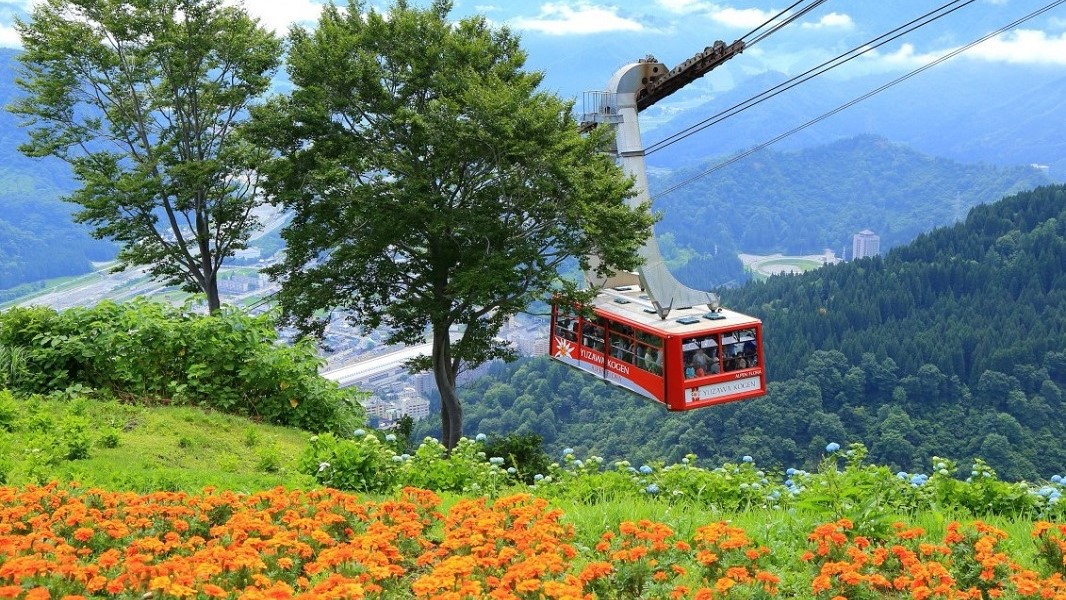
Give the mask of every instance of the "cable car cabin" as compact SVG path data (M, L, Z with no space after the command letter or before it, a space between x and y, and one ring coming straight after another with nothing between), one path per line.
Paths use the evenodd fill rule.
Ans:
M670 411L682 411L762 396L767 392L760 320L725 309L715 312L695 308L673 309L667 319L662 320L638 286L604 289L593 301L592 316L585 318L571 307L554 304L552 308L552 334L550 338L550 357L661 403Z

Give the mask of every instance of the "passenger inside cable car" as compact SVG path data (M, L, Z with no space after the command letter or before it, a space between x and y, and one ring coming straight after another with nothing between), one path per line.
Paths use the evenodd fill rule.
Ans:
M549 351L553 358L591 374L601 379L662 403L670 410L686 410L756 397L765 393L765 375L760 354L760 324L757 319L725 310L708 313L689 314L670 319L662 319L642 305L620 294L604 294L605 299L593 307L590 314L573 307L554 305L552 330ZM638 299L639 290L625 290Z

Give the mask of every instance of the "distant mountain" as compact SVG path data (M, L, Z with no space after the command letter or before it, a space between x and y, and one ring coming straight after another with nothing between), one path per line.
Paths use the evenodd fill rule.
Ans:
M673 265L680 279L694 287L705 288L744 279L736 256L738 252L758 254L817 254L828 248L839 255L850 252L852 234L869 228L881 237L882 251L909 242L925 231L960 220L971 207L1050 182L1045 173L1028 166L1003 167L986 164L963 164L947 159L931 157L881 137L866 135L838 140L831 144L789 152L763 150L698 179L689 181L726 159L720 158L693 167L652 174L650 184L655 209L663 214L657 229L667 255L676 257ZM681 183L681 187L656 199L657 194Z
M463 390L464 414L470 433L534 432L543 436L552 455L569 446L577 456L598 455L614 460L675 462L691 451L712 465L750 455L767 468L818 464L828 443L864 442L874 462L910 472L929 472L935 456L958 461L964 472L975 457L983 458L1006 479L1031 479L1060 472L1066 461L1066 329L1066 185L1043 187L974 208L963 223L935 230L882 256L823 268L800 275L784 275L729 291L729 306L763 320L769 392L765 398L683 413L666 413L661 407L542 357L521 361L473 383ZM425 421L416 435L432 433Z
M871 134L913 147L920 152L965 162L985 162L998 165L1040 164L1050 166L1049 173L1055 181L1066 181L1066 121L1060 117L1066 110L1066 79L1059 70L965 64L944 64L846 109L773 145L778 150L792 150L809 147L860 134ZM899 75L879 74L843 80L818 77L770 98L648 157L649 165L673 169L759 145L886 84ZM645 136L650 145L748 100L788 80L781 73L766 73L689 110L678 111Z
M91 239L88 228L71 222L72 206L58 199L73 190L76 184L67 165L56 159L33 159L25 157L16 148L25 140L25 132L19 127L19 118L4 110L0 110L0 290L47 278L85 273L89 271L93 260L109 260L116 255L112 243ZM17 64L15 51L0 50L0 106L6 106L17 97L18 91L14 83Z

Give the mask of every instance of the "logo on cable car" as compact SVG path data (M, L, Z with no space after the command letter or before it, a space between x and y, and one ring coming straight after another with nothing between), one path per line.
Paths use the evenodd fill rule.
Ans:
M751 375L749 372L744 378L735 380L706 385L689 389L689 402L693 402L707 400L759 389L761 382L760 377Z
M556 347L555 357L573 358L572 354L574 347L570 340L557 336L555 337Z

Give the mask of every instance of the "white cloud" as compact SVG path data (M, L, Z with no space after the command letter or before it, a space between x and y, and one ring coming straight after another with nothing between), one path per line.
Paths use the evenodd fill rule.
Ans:
M903 68L914 68L931 62L939 58L953 49L949 49L938 52L924 53L917 53L913 44L907 43L903 43L898 50L889 54L882 54L875 50L868 53L867 56L885 64L889 66Z
M323 4L309 0L287 0L281 3L274 0L244 0L243 5L251 15L259 19L262 25L282 35L286 34L290 26L297 23L316 23L323 8ZM229 0L228 4L238 5L238 0Z
M616 7L602 7L583 2L574 5L549 2L541 6L540 13L536 18L518 17L509 21L509 25L517 29L531 30L554 35L588 34L618 31L640 31L645 28L638 22L619 16Z
M964 59L1013 64L1044 65L1057 65L1066 66L1066 34L1050 35L1044 31L1019 29L990 39L967 50L951 60L960 60ZM918 53L912 44L904 44L892 54L880 54L875 51L866 55L886 66L897 68L914 68L924 65L958 49L954 47L928 52Z
M0 25L0 47L11 48L21 48L21 42L19 34L13 26Z
M754 8L745 9L723 8L714 11L709 15L713 20L727 26L737 28L756 28L778 13Z
M1015 64L1047 64L1066 65L1066 33L1051 35L1043 31L1018 29L1001 35L982 43L967 51L963 56L994 62L1003 62Z
M818 22L803 22L802 27L806 29L839 28L848 29L854 27L854 22L849 15L833 12L823 16Z
M679 14L686 14L694 12L709 12L715 8L714 4L700 0L656 0L659 6L671 12Z

